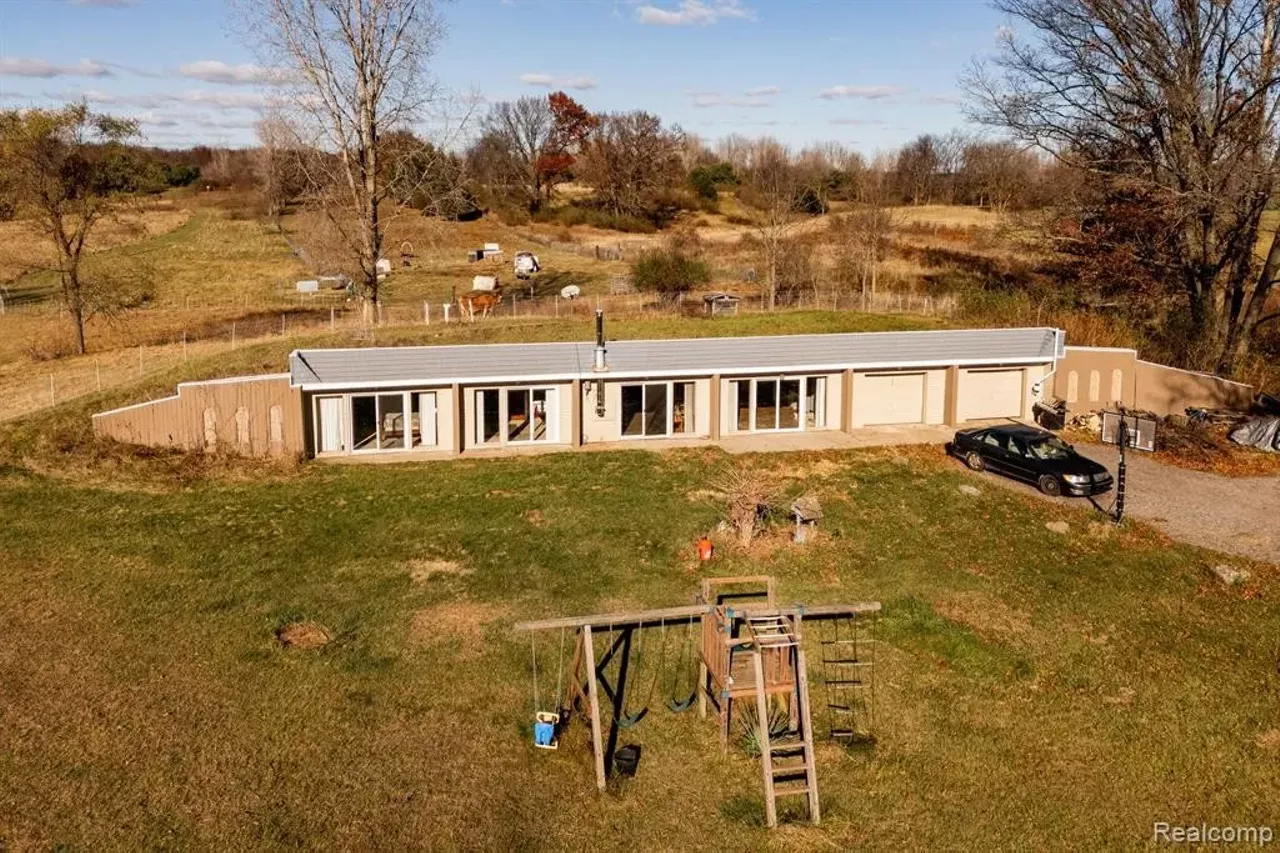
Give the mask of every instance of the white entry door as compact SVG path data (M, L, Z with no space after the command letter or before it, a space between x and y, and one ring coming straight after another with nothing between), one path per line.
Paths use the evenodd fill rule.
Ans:
M344 449L344 400L341 396L318 397L317 438L317 447L319 453L340 452Z

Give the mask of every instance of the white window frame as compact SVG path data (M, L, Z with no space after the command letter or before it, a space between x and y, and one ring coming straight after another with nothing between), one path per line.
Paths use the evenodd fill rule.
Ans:
M338 394L315 394L312 398L312 428L313 452L315 456L362 455L385 453L400 453L435 449L439 447L439 412L441 388L421 388L401 391L363 391ZM380 397L398 395L402 397L402 408L404 419L404 440L401 447L383 448L376 446L381 444L382 415ZM359 449L354 448L354 430L352 398L369 396L375 397L376 437L375 446ZM321 451L320 446L320 400L341 398L341 424L342 434L341 449L334 451ZM436 425L432 433L436 437L432 444L422 443L412 446L412 419L421 395L430 394L435 395L435 409ZM419 436L426 434L420 425Z
M677 438L685 438L695 435L694 406L697 390L696 381L688 379L660 381L630 381L619 383L619 399L618 422L620 439L626 441ZM647 397L647 387L653 385L666 385L666 407L665 432L657 435L625 435L624 409L621 404L622 390L627 387L638 387L642 388L641 413L645 412ZM674 388L678 385L688 386L685 402L686 414L686 428L683 433L674 433Z
M505 447L537 446L560 443L560 389L554 385L509 385L505 386L484 386L471 388L473 422L471 432L473 449ZM512 441L508 440L508 395L510 391L522 391L530 394L530 404L532 412L532 394L537 391L545 391L547 427L544 437L540 439L532 437L528 440ZM499 441L495 443L485 442L483 436L483 417L482 394L491 391L497 391L499 403Z
M808 411L806 389L806 383L809 378L825 379L825 374L805 374L799 375L787 374L773 377L763 376L736 377L730 379L730 396L732 400L732 406L730 422L732 429L728 431L739 434L754 433L784 433L805 431ZM776 390L775 417L775 424L780 422L781 381L798 380L800 384L798 422L797 427L759 427L756 420L757 404L757 387L760 382L773 382ZM738 429L738 403L735 382L749 382L749 424L746 430ZM825 392L825 381L819 383L817 411L825 413L825 403L821 398ZM815 424L814 431L826 428Z

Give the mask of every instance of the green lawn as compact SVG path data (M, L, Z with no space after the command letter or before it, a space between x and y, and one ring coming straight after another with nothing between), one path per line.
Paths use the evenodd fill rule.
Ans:
M0 468L0 848L1093 848L1138 845L1150 838L1153 822L1280 824L1280 705L1274 573L1259 566L1249 590L1224 590L1205 571L1213 555L1169 543L1142 526L1090 528L1086 507L1058 507L987 485L976 499L957 492L971 479L934 450L729 458L715 450L562 454L528 458L392 466L308 466L284 471L242 465L175 479L173 464L144 459L128 469L87 462L36 475L12 451L14 436L61 429L50 419L9 434L11 465ZM658 708L626 736L645 747L639 778L599 797L580 726L554 754L532 749L528 638L511 629L517 619L687 602L703 572L776 574L784 601L883 601L874 747L848 751L825 742L818 752L824 824L765 830L757 765L741 753L719 754L714 723ZM692 540L712 526L720 509L701 495L713 473L731 464L767 465L821 496L827 510L823 538L798 550L779 541L748 553L726 548L701 568L692 559ZM305 618L328 626L336 638L325 649L282 650L273 639L280 625ZM1075 536L1051 534L1044 525L1055 518L1071 523Z

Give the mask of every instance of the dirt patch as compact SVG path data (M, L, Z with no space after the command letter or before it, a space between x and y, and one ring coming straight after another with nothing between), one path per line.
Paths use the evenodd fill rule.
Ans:
M547 523L540 509L530 509L522 512L522 517L531 525L537 527L544 527Z
M1002 636L1022 634L1031 630L1028 614L1010 607L1001 601L981 592L962 592L934 601L934 610L949 620L972 628L980 634Z
M1257 744L1261 749L1274 754L1280 754L1280 729L1271 729L1257 736Z
M407 566L412 580L416 583L424 583L440 577L459 576L470 574L472 569L456 562L441 559L420 558L410 561Z
M409 638L413 645L458 644L465 651L471 653L479 652L483 647L484 625L507 615L508 609L503 606L465 600L459 600L416 611L412 617Z
M722 502L727 499L727 495L723 492L712 489L703 488L692 490L686 493L685 498L691 502Z
M282 647L303 650L313 650L327 645L332 639L332 635L326 628L315 622L309 621L302 621L287 624L277 629L275 633L276 638Z

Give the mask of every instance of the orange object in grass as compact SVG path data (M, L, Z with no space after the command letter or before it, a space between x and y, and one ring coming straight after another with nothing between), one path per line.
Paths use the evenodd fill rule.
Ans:
M700 561L709 561L714 555L714 546L710 539L704 536L697 543L697 547L698 557Z

